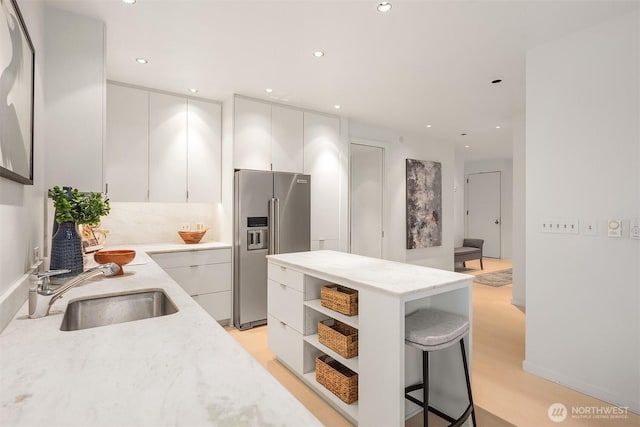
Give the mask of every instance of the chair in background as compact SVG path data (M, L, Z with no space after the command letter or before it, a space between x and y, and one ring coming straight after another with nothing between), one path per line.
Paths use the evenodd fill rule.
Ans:
M466 261L472 260L479 259L481 268L483 271L483 263L482 259L483 255L483 249L484 239L479 239L465 238L463 241L463 246L454 249L454 262L463 262L463 267L466 267Z

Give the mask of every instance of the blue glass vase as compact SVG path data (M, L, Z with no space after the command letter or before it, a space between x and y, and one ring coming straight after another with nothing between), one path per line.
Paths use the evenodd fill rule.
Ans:
M63 282L67 278L73 277L83 272L83 263L82 242L75 222L64 222L59 224L57 230L52 238L50 269L52 270L65 269L72 270L68 273L55 276L57 282Z

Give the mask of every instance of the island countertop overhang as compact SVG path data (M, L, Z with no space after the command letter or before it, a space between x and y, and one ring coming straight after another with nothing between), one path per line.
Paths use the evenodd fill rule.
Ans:
M303 273L334 282L339 282L345 285L377 291L403 298L409 298L428 292L438 290L443 287L469 286L473 276L465 274L416 265L403 263L328 250L301 252L272 255L267 255L269 262L284 268L291 268Z

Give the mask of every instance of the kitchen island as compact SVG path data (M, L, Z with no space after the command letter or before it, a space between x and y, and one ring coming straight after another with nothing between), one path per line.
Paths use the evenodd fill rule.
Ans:
M128 246L137 250L136 260L125 267L125 275L89 281L71 290L55 303L49 316L38 319L27 319L27 302L0 335L0 426L129 426L279 425L302 426L321 425L319 421L261 366L210 316L147 255L146 251L161 252L165 251L209 249L221 246L214 244L174 245ZM63 314L69 302L87 296L117 293L144 289L158 289L164 291L180 311L165 316L75 331L60 331Z
M281 362L354 423L365 426L403 426L406 419L421 410L404 399L404 386L419 382L421 375L420 352L404 346L404 316L419 308L432 307L462 315L471 320L471 293L472 276L441 270L331 251L312 251L268 256L268 322L269 346ZM435 407L454 416L463 411L467 404L466 387L458 349L454 346L431 354L430 403ZM358 374L358 402L346 404L317 382L315 376L315 358L323 353L330 356ZM358 329L358 356L347 359L318 342L318 321L332 318ZM328 284L338 284L358 291L358 315L346 316L322 306L320 302L320 288ZM470 349L470 333L466 345Z

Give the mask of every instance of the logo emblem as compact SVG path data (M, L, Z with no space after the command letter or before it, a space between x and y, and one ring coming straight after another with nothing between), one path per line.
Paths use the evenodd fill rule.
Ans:
M567 416L568 412L566 406L561 403L555 403L549 406L548 413L548 417L554 422L559 423L565 420Z

